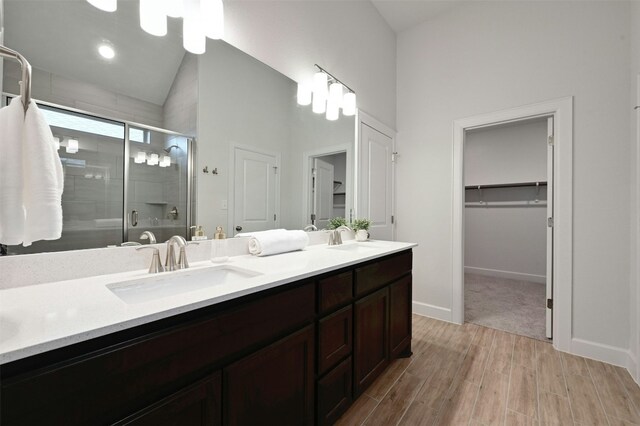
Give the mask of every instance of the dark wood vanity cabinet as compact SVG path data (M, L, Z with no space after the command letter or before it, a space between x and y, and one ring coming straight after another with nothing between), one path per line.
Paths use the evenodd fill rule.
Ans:
M383 370L392 358L411 355L411 251L407 250L339 270L72 345L2 365L0 369L0 425L106 424L127 425L322 425L334 423Z

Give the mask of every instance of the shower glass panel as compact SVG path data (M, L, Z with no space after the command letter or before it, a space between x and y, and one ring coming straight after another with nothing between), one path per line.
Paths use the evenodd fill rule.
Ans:
M152 231L158 242L166 241L175 234L187 238L188 216L188 156L190 141L184 136L155 129L131 126L129 128L129 160L127 186L127 221L126 240L144 242L139 238L144 231Z
M141 234L146 230L153 232L159 244L174 235L180 235L188 239L191 214L190 152L193 142L191 138L165 130L108 119L38 101L38 106L43 112L55 138L59 141L59 151L64 173L64 190L62 198L63 218L62 237L58 240L36 242L27 248L20 245L1 247L0 254L19 254L60 251L115 246L131 240L145 245L149 240L140 240Z
M122 243L123 179L123 163L125 124L92 116L43 105L39 105L51 127L52 133L59 141L60 147L58 151L63 166L64 176L64 190L62 198L63 218L63 226L62 237L58 240L34 242L30 247L16 246L8 246L8 254L15 254L45 252L102 247Z

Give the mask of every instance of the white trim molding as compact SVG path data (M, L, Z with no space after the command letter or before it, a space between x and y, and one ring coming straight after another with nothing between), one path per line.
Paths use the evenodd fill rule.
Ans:
M532 282L544 284L546 283L546 277L542 275L537 275L517 272L492 269L481 268L469 266L464 266L464 273L471 273L479 275L502 278L510 279L515 280Z
M413 314L415 314L448 322L451 322L451 309L439 307L437 306L421 302L414 301L412 303L412 310Z
M553 279L554 284L553 295L554 303L553 344L556 349L567 352L571 350L572 328L572 311L573 231L572 227L573 205L573 96L553 100L455 120L453 124L453 197L452 214L453 218L452 267L452 321L461 324L464 320L464 195L463 155L465 131L490 126L540 117L554 116L555 157L554 162L554 206Z
M635 370L635 360L631 353L628 349L616 347L608 345L585 340L577 338L572 338L570 350L566 351L576 355L600 361L614 365L626 368L630 371Z

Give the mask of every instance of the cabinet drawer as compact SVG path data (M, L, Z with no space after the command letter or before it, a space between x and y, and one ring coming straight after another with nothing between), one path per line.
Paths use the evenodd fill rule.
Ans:
M318 381L317 396L317 425L333 425L338 419L348 408L352 401L352 358L349 357L332 370L324 377Z
M323 314L328 312L351 301L353 293L353 271L348 271L343 273L323 279L318 282L318 294L319 312Z
M319 321L318 330L319 337L318 342L318 374L323 374L335 365L352 351L352 307L349 305L341 310Z
M368 265L355 269L355 295L357 297L370 292L410 272L412 268L412 255L411 251L407 251Z

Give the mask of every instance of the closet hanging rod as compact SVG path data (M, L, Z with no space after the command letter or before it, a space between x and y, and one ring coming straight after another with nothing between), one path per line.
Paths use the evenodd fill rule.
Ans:
M465 190L476 189L504 188L521 187L532 187L547 186L547 181L539 181L537 182L522 182L514 183L496 184L474 185L469 185L465 186Z
M4 57L14 59L21 63L22 79L20 85L20 93L25 112L27 111L31 96L31 81L32 69L30 64L23 55L13 50L2 45L0 45L0 57Z

